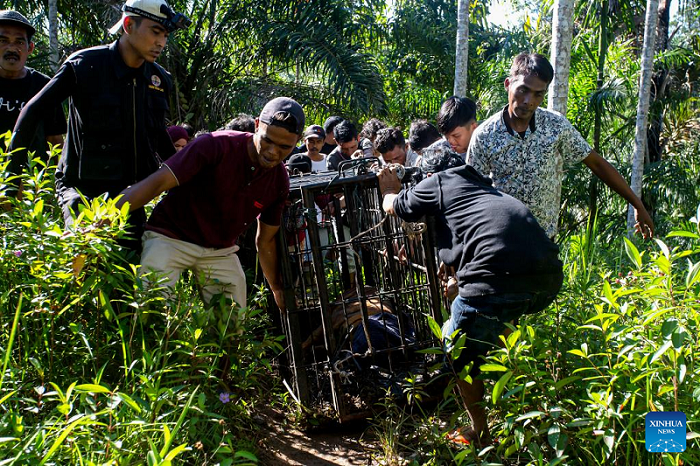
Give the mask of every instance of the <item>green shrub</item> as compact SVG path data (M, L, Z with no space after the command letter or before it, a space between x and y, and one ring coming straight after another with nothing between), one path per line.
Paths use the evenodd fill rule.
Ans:
M135 266L126 259L116 242L124 237L125 212L115 209L113 200L96 199L83 207L72 228L65 230L54 197L52 173L56 167L36 159L31 162L24 179L24 199L9 201L13 208L0 214L1 245L0 254L0 352L3 363L0 387L0 464L143 464L169 464L174 458L190 463L257 464L254 425L250 419L251 410L269 385L269 353L280 351L279 341L268 333L269 322L259 308L260 294L247 309L234 308L232 322L213 321L211 315L228 315L232 304L221 302L222 313L204 307L191 286L178 286L174 300L166 300L157 285L145 286ZM231 362L227 377L220 371L224 358ZM0 186L13 180L2 178Z

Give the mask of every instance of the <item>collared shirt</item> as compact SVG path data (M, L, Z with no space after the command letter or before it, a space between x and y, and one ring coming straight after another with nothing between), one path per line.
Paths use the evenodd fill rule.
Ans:
M221 249L234 245L239 235L258 217L262 223L273 226L280 225L281 215L289 189L289 180L283 163L268 169L255 167L248 154L248 144L254 134L232 131L219 131L200 136L165 162L178 182L178 186L170 190L164 199L157 204L145 228L176 239L189 242L203 247Z
M480 175L472 166L462 166L443 171L423 180L414 187L400 192L394 201L393 207L398 217L407 221L418 221L424 214L435 218L435 234L440 258L446 265L456 268L460 297L474 297L497 293L510 293L548 291L557 291L561 282L562 263L558 260L558 247L547 236L542 228L522 202L491 187L491 180Z
M504 117L505 108L500 112L493 115L478 127L472 137L467 156L467 162L483 174L491 177L496 188L518 199L527 205L535 217L550 237L556 235L564 170L586 158L591 153L591 147L587 142L565 117L558 113L538 108L529 126L523 134L516 133L506 123Z

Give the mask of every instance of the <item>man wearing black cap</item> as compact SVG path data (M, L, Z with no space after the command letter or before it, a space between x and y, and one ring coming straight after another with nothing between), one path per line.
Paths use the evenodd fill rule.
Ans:
M0 134L12 131L22 108L36 94L48 83L50 78L39 72L26 66L27 59L34 49L33 36L36 30L24 16L14 10L0 10ZM57 105L44 115L37 128L37 136L29 150L37 155L46 154L46 141L54 144L63 144L63 135L66 131L66 121L61 106Z
M326 159L327 155L321 152L321 148L323 147L325 138L325 131L320 125L311 125L305 131L303 137L304 143L307 150L306 152L293 155L287 163L288 168L293 168L305 173L311 172L316 173L326 171ZM308 165L308 170L304 171L302 168Z
M255 122L256 130L254 134L231 131L217 131L197 138L163 164L157 172L125 190L119 205L129 202L131 210L140 208L163 192L168 191L167 195L154 209L143 236L142 271L154 270L167 276L167 284L174 287L182 271L189 268L194 271L200 283L204 300L209 303L215 295L224 294L242 307L246 306L246 286L245 277L236 254L238 236L257 218L256 244L262 270L270 285L278 306L284 310L281 279L279 275L275 237L280 225L282 211L289 189L289 180L282 162L300 140L305 119L302 107L292 99L281 97L268 102Z
M494 188L490 179L482 176L471 166L465 165L460 155L443 145L434 145L423 150L420 170L431 175L409 190L403 190L393 168L383 168L378 177L385 211L409 222L417 221L426 215L434 216L440 260L457 270L459 296L453 301L450 318L443 328L443 336L448 340L456 341L459 334L466 334L466 347L455 362L455 373L459 374L464 366L472 362L472 383L458 380L461 395L472 421L472 429L459 434L470 441L486 443L490 441L486 415L483 406L484 382L476 378L481 364L480 358L499 343L499 336L506 331L506 324L524 314L540 311L552 302L559 290L563 280L562 265L558 258L558 246L551 241L524 204Z
M166 44L170 32L187 26L189 20L182 15L174 13L163 0L128 0L122 9L122 17L110 32L122 31L121 37L110 45L99 46L79 51L70 56L47 86L23 108L17 123L10 146L12 150L31 146L37 125L47 110L69 98L69 120L67 140L56 173L57 193L66 224L70 225L81 201L80 193L89 199L106 193L113 196L157 170L162 160L171 156L175 152L165 125L171 81L169 73L155 63ZM127 247L137 250L145 216L143 210L132 212L133 240ZM14 173L20 173L26 161L26 151L18 151L13 155L10 169Z

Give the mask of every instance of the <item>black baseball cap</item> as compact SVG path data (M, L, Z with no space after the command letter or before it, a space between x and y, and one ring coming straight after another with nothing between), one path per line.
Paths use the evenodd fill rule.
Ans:
M28 30L28 35L31 36L35 35L36 30L31 24L27 18L18 12L13 10L0 10L0 24L4 23L8 23L19 26L23 27Z
M312 163L311 158L304 154L297 154L290 159L286 166L288 170L291 174L300 173L306 174L311 172L312 168Z
M303 135L303 139L305 140L309 138L314 138L325 139L326 134L323 128L319 125L312 125L307 127Z
M295 134L300 135L303 133L305 122L305 116L302 107L293 99L286 97L279 97L269 101L262 110L258 120L268 125L272 124L273 120L276 115L281 114L281 121L287 122L289 119L293 119L292 125L295 129Z

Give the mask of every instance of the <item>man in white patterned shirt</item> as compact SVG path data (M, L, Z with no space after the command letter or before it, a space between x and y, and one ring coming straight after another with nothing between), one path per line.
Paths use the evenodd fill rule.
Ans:
M553 77L553 69L545 57L538 54L521 53L514 59L509 76L505 81L505 87L508 92L508 105L500 112L493 115L478 127L473 136L467 154L467 162L483 174L492 178L496 187L526 204L550 237L556 236L564 170L581 161L607 185L635 207L636 229L646 238L652 236L654 229L653 222L642 203L616 169L596 152L566 118L559 113L540 108L548 86Z

